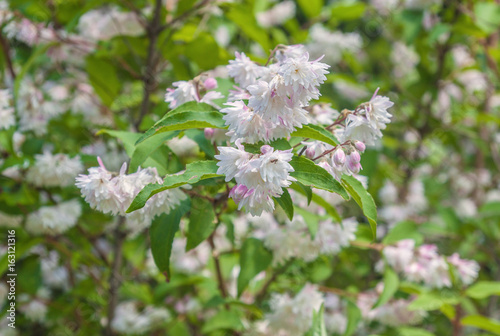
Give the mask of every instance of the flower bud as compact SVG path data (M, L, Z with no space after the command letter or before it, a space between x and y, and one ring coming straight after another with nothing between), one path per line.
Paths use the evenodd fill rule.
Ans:
M213 135L214 137L215 130L211 128L205 128L204 130L204 134L207 139L212 139Z
M204 86L206 90L209 90L216 89L218 85L217 80L215 78L209 77L211 78L207 78L204 82Z
M364 143L360 141L355 141L354 144L355 147L358 151L363 152L365 151L366 147Z
M245 185L241 184L236 184L231 190L229 194L229 198L230 197L237 203L238 203L244 198L251 195L253 192L253 190L249 190Z
M348 156L347 160L350 161L355 164L360 163L361 158L359 152L355 151L352 151Z
M312 160L315 156L316 150L315 152L314 148L308 147L305 152L305 156L310 159Z
M342 166L345 164L346 160L346 156L344 151L341 146L334 151L333 158L334 163L338 166Z
M265 154L271 151L273 151L273 147L272 147L268 145L263 145L260 149L262 154Z

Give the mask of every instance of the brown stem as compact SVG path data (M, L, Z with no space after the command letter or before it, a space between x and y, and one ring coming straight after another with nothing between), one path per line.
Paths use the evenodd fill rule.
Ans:
M149 109L149 99L152 92L156 88L155 79L156 75L155 71L156 45L158 36L162 30L157 29L160 27L160 17L162 2L161 0L156 0L153 18L147 28L147 34L149 39L149 43L147 55L146 67L143 79L144 86L143 91L143 99L141 105L140 114L135 124L135 128L138 129L138 128Z
M254 301L257 303L263 300L266 296L268 292L268 290L272 283L275 282L279 275L283 274L293 262L294 260L295 259L290 259L279 269L275 272L273 274L266 282L259 292L256 294L255 299Z
M461 323L460 322L462 315L462 309L460 304L456 306L455 317L452 322L453 331L452 335L455 336L462 336L463 334L463 327Z
M111 327L115 314L116 307L118 303L118 292L120 285L120 271L123 259L122 250L123 244L127 235L121 230L121 227L125 221L125 217L120 217L117 225L113 232L115 239L115 244L113 250L114 253L112 266L109 283L110 283L109 291L108 318L105 335L110 336L115 335Z
M218 287L220 291L223 298L226 298L228 295L224 280L223 278L222 271L219 258L219 254L217 253L215 249L215 245L213 237L215 233L215 230L214 232L208 239L208 241L212 251L212 255L214 259L214 263L217 277Z
M352 297L356 298L357 296L357 294L355 293L351 293L341 289L328 287L319 285L321 286L318 286L318 290L325 293L330 293L345 297Z
M12 78L14 80L16 79L16 75L10 53L10 46L8 40L4 38L3 34L0 34L0 43L2 47L5 57L7 65L8 68Z

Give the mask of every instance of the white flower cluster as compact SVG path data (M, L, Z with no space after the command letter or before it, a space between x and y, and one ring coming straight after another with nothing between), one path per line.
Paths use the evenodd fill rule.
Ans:
M126 217L126 227L130 230L132 235L136 234L145 228L149 226L153 218L158 215L164 213L169 213L171 209L179 205L180 201L186 198L185 194L178 189L171 189L161 192L150 198L143 208L128 214L126 212L136 195L147 185L151 183L164 183L155 168L138 169L136 173L126 174L127 164L123 164L119 173L115 174L107 170L102 161L98 157L99 166L88 169L88 175L80 174L76 179L76 186L80 188L86 202L92 207L104 213L109 213Z
M302 290L293 298L286 294L273 294L270 303L272 313L266 316L268 323L269 335L301 336L311 328L312 323L313 311L318 311L323 303L323 295L318 291L314 285L306 284Z
M306 109L311 99L318 99L320 94L318 86L326 80L327 69L329 66L316 60L311 61L303 46L290 46L276 52L277 63L273 63L269 66L260 66L253 62L243 53L236 53L236 59L230 61L227 67L229 76L233 78L240 87L230 93L228 107L221 110L229 128L227 135L231 137L232 142L240 138L242 142L252 143L271 140L286 137L297 128L308 122ZM248 103L243 102L248 99Z
M294 17L296 10L296 6L294 2L289 0L279 2L271 8L263 12L257 13L256 18L259 24L263 27L267 28L279 25Z
M415 241L410 239L400 241L394 246L388 246L384 248L383 253L388 264L397 272L403 273L409 281L418 282L422 282L428 286L435 288L450 287L452 286L449 269L449 264L454 265L458 273L458 277L464 285L469 285L477 278L479 270L479 266L475 261L459 259L458 253L446 258L438 254L437 246L429 244L415 247Z
M319 222L317 232L314 239L312 239L308 228L302 216L296 215L292 221L286 221L285 225L279 225L271 214L266 214L252 221L253 224L256 229L255 234L257 238L262 239L266 247L273 251L273 264L281 264L291 258L297 258L302 259L308 262L315 260L319 255L334 255L340 252L342 248L349 246L349 243L355 239L355 235L358 223L352 218L344 219L342 224L333 223L331 219L327 219Z
M383 136L381 130L386 129L386 124L389 123L392 116L387 110L395 104L390 101L388 97L378 95L378 89L377 89L370 101L360 105L357 110L347 116L345 128L337 128L335 134L341 143L350 140L355 140L360 141L369 146L375 145L375 141Z
M306 45L307 48L313 56L318 57L324 54L325 50L328 50L328 54L325 57L325 61L332 65L339 63L342 59L343 53L346 52L355 54L360 52L362 50L363 42L361 35L356 32L345 33L340 31L336 31L334 32L330 31L320 24L314 24L310 30L310 34L311 42Z
M6 90L0 90L0 130L9 128L15 124L15 120L14 109L11 104L11 95L9 90L5 89Z
M74 184L75 177L82 172L84 168L79 156L72 158L65 154L53 154L46 150L44 153L35 155L35 164L31 167L30 167L26 176L27 181L36 186L45 187L66 187Z
M115 316L112 322L112 327L115 331L126 335L147 334L167 321L170 317L170 313L164 308L159 308L152 306L148 306L141 312L138 311L136 303L130 301L121 303L116 307Z
M383 286L381 282L374 290L364 292L359 294L357 300L357 304L362 314L363 319L367 321L376 321L385 325L394 327L408 325L414 325L420 323L426 315L426 312L421 310L411 310L407 308L413 300L413 298L407 299L392 299L387 303L376 308L372 308L382 294Z
M64 232L74 226L75 226L82 211L80 203L76 199L60 203L54 206L44 206L27 216L26 225L26 230L34 234L43 234L56 235Z
M177 89L168 88L165 97L165 102L169 102L169 107L173 109L189 101L194 101L206 103L218 108L220 108L213 101L224 97L220 92L214 91L209 91L217 88L218 86L216 79L208 76L203 82L200 78L188 81L178 81L171 84Z
M232 189L229 195L238 205L238 209L245 207L246 211L255 216L261 215L264 210L270 212L274 210L274 203L272 197L279 197L283 192L282 188L290 186L291 182L296 180L288 174L294 170L289 163L293 155L291 150L274 150L274 148L268 145L261 146L261 154L252 154L247 152L237 139L236 144L238 148L228 147L218 147L220 154L214 157L220 161L216 164L220 167L216 173L225 175L226 183L235 178L237 184Z
M78 24L78 29L83 37L87 38L92 41L107 40L120 35L137 36L143 34L144 30L140 22L136 13L132 12L124 12L115 7L105 9L100 9L89 11L80 17Z

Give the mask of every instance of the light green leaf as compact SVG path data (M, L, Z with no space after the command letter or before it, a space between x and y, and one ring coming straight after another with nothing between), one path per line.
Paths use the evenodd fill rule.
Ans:
M273 197L276 202L280 205L289 219L292 220L294 215L294 206L292 200L288 191L286 188L283 188L283 194L279 197Z
M293 137L301 137L308 138L321 141L334 146L338 145L338 141L333 135L333 134L324 128L324 127L312 124L304 125L303 124L302 128L298 129L290 135Z
M157 122L138 139L136 145L157 134L169 131L178 130L183 130L197 128L204 128L208 127L213 128L225 128L224 120L222 119L223 115L210 105L204 103L192 102L187 102L164 115L164 117Z
M495 320L479 315L469 315L462 319L461 322L464 325L468 326L472 326L495 334L496 335L500 335L500 321Z
M320 218L318 215L313 214L310 212L299 207L297 207L296 212L297 213L302 216L308 228L312 239L314 240L318 229Z
M314 18L320 14L323 6L324 2L323 0L298 0L297 2L301 9L308 18Z
M234 311L220 310L216 315L209 319L202 327L201 332L204 336L214 331L221 330L242 330L243 327L240 316Z
M213 207L210 201L202 198L195 197L192 201L191 208L191 212L189 218L189 223L187 235L186 251L193 249L210 236L214 229L216 223L214 222L215 214Z
M344 187L358 204L361 208L365 216L369 221L372 232L373 238L376 239L377 219L377 212L375 203L372 197L359 181L355 178L351 176L345 176L345 174L342 178L342 184Z
M89 77L89 80L96 93L101 99L106 106L111 107L113 102L118 96L122 87L122 83L118 77L116 70L112 62L91 55L86 58L86 71Z
M349 336L353 334L356 330L359 323L361 319L361 312L357 306L357 305L351 302L352 301L347 301L347 315L348 321L346 329L343 335L344 336Z
M216 165L216 161L196 161L186 166L186 170L181 174L177 174L167 175L164 179L163 184L150 184L145 186L138 194L132 202L126 212L129 213L144 207L149 198L162 191L178 187L187 184L193 184L206 179L221 176L217 172L218 166Z
M415 240L417 245L423 241L423 235L418 232L418 227L414 222L410 221L405 221L400 223L399 223L389 231L389 233L384 237L383 242L385 244L393 244L401 240L406 239L411 239Z
M189 211L190 205L190 199L188 198L180 202L182 203L176 208L171 210L169 214L162 214L153 221L149 231L152 253L154 261L160 271L164 273L168 281L171 277L170 266L170 259L174 237L179 228L179 224L182 216Z
M474 6L474 10L476 22L477 26L485 32L489 34L497 31L500 27L500 5L494 2L477 2Z
M324 169L317 165L312 161L302 156L300 157L294 156L290 162L295 171L289 174L303 184L309 186L325 190L339 194L345 199L350 199L346 191L338 181L333 178L334 177Z
M384 286L383 291L375 304L372 309L376 308L385 304L392 298L398 289L399 284L399 280L398 276L390 267L386 267L384 273L384 282L383 280Z
M500 282L488 281L479 281L467 289L465 293L468 296L477 299L483 299L495 295L500 295Z
M435 336L434 334L424 329L411 327L401 327L397 329L400 336Z
M341 3L337 4L332 8L332 12L331 17L342 21L355 20L361 18L365 11L366 7L365 3L358 2L350 4Z
M246 8L240 5L239 6L231 5L232 6L227 6L226 17L230 20L240 28L242 33L252 40L260 44L265 52L273 48L272 47L267 31L258 25L254 15L248 15L253 12L250 8Z
M251 280L259 273L267 268L271 264L272 258L272 254L266 249L261 241L255 238L249 238L244 241L240 254L240 271L237 282L238 296L241 294Z
M311 331L310 335L313 336L327 336L326 328L324 318L324 304L322 304L318 312L314 311L313 312L313 319Z

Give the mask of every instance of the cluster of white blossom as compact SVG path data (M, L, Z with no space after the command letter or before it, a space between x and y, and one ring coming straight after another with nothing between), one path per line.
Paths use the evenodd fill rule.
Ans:
M266 316L267 326L265 335L276 335L301 336L311 328L312 322L313 312L319 310L324 300L322 293L317 290L316 286L307 283L302 290L293 298L288 294L273 294L270 301L271 313Z
M333 32L327 29L322 24L314 24L310 30L310 36L311 42L306 45L312 56L319 57L324 54L325 50L328 50L328 54L325 55L324 61L333 65L339 63L342 59L344 52L355 54L359 53L362 49L363 43L362 37L356 32L345 33L338 31Z
M0 90L0 130L9 128L14 125L16 122L14 113L14 109L11 104L11 95L9 89Z
M163 325L166 321L170 319L170 313L164 308L159 308L152 306L147 306L143 311L139 311L136 302L131 301L121 303L116 307L115 316L111 325L115 331L125 335L148 334L154 329Z
M453 265L457 271L458 279L465 285L469 285L477 278L479 270L479 266L476 261L462 259L456 254L446 258L438 253L437 245L428 244L415 247L415 241L411 239L400 240L395 246L386 246L383 251L386 261L396 272L403 273L409 281L418 282L422 282L428 286L433 288L452 287L449 264Z
M35 164L29 168L25 179L36 186L45 187L66 187L74 184L75 177L82 172L84 168L79 156L72 158L65 154L53 154L49 151L44 151L44 153L35 155Z
M190 101L194 101L206 103L212 105L217 108L220 108L213 101L224 97L219 91L211 91L219 87L216 78L208 77L203 80L199 77L189 81L178 81L171 84L177 89L168 88L165 97L165 102L168 102L171 109Z
M373 307L382 293L383 287L383 283L379 283L375 289L360 293L357 299L357 305L361 312L363 319L367 321L377 321L385 325L394 327L408 325L414 325L420 323L426 315L426 312L421 310L410 310L408 307L415 298L405 299L392 299L387 303L376 308Z
M267 28L279 25L294 17L296 12L296 7L295 2L288 0L279 2L271 8L263 12L257 13L256 18L259 24L263 27Z
M75 226L82 211L81 206L78 200L75 199L63 202L53 206L43 206L36 211L27 215L26 226L26 230L34 234L42 234L57 235L62 233Z
M76 186L81 189L81 193L85 197L85 201L92 207L104 213L125 216L126 220L125 225L132 235L136 234L150 225L153 218L158 215L164 213L169 213L171 209L175 208L186 197L184 193L178 189L169 189L159 193L150 198L143 208L129 214L125 213L135 197L145 186L151 183L163 183L162 179L158 174L155 168L138 169L136 173L126 174L127 164L123 164L118 174L108 171L100 158L98 158L99 166L88 169L88 175L80 174L76 179Z
M263 240L265 246L273 252L273 264L282 264L291 258L297 258L302 259L308 262L315 260L319 255L326 255L330 256L335 255L343 248L349 246L349 243L355 239L355 235L358 223L352 218L344 219L341 224L333 222L330 218L318 222L318 231L313 239L307 225L303 217L299 215L295 215L292 221L286 220L284 225L279 225L271 214L265 213L260 217L256 217L250 221L255 230L254 236Z

